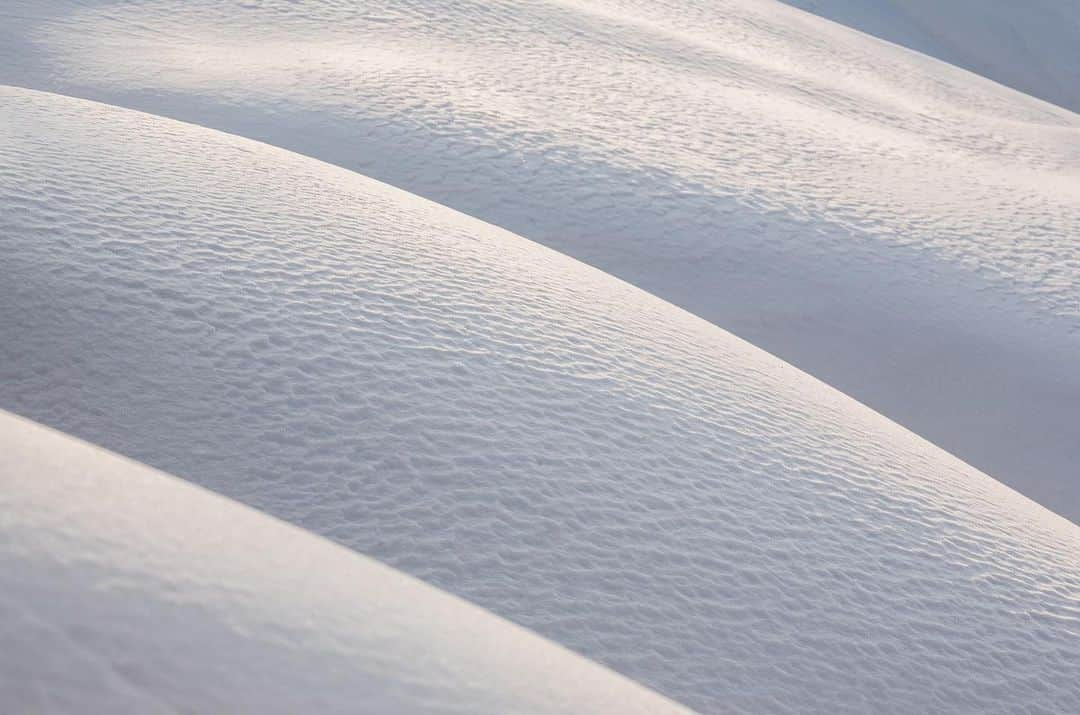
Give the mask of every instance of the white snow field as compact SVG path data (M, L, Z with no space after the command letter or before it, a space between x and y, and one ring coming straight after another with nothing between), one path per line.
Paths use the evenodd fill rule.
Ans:
M674 713L686 711L635 684L466 603L347 550L179 480L0 411L0 709L4 713L383 713Z
M679 305L807 371L1074 521L1080 516L1080 116L972 74L774 1L759 0L423 1L221 3L216 0L140 0L126 3L8 0L0 11L0 81L106 101L245 135L354 169L546 244ZM1046 37L1069 68L1080 38L1039 8L1069 9L1075 1L1016 3L1039 28L1051 23L1068 37ZM1002 63L1016 56L1002 43ZM956 12L971 6L942 0Z
M788 4L964 68L1026 93L1080 113L1080 7L1080 0L894 0L782 0Z
M612 277L501 229L351 172L267 145L145 114L36 91L8 88L0 92L0 255L10 279L0 283L0 406L162 468L355 549L511 619L692 707L708 712L1075 712L1080 710L1080 529L843 394L709 323ZM291 594L295 581L283 581L267 603Z

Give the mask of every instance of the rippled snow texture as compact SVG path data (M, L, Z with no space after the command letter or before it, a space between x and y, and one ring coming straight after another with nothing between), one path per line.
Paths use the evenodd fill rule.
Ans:
M792 5L967 69L1019 90L1080 113L1080 40L1080 0L870 0L781 0Z
M0 81L97 99L219 128L337 163L463 211L569 254L702 316L822 379L1076 522L1080 512L1080 117L957 69L769 0L491 0L389 0L304 3L270 0L243 6L211 0L138 0L131 2L11 0L0 11Z
M7 713L138 713L492 713L680 713L683 709L530 633L358 555L173 478L0 411L0 711Z
M708 712L1080 711L1080 530L845 396L710 324L598 271L497 228L349 172L246 140L133 112L30 91L7 89L0 96L0 250L9 279L0 283L0 405L178 474L366 553L529 627L676 699Z

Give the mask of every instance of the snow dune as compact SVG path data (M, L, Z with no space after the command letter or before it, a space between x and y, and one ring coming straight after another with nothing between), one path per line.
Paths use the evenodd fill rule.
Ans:
M685 710L624 679L500 619L361 556L176 479L0 411L0 608L4 642L0 654L0 709L7 713L359 713L677 713Z
M530 628L692 707L708 712L1078 711L1080 705L1080 529L835 390L699 318L590 267L498 228L365 177L270 146L137 112L23 89L0 91L0 254L14 281L0 281L0 406L162 468L358 550ZM303 605L322 596L297 587L312 572L282 573L308 557L291 558L270 575L206 531L229 567L251 569L252 585L224 594L204 590L209 622L249 623L247 614L321 614ZM72 525L136 566L165 563L108 534L109 523L75 520ZM305 541L313 556L400 578L329 548ZM132 496L116 529L136 530L143 497ZM182 551L195 585L215 583L217 571L196 571L195 551ZM181 618L188 580L174 601L157 598L165 618ZM292 532L242 512L268 541ZM180 512L166 512L164 554L171 552ZM477 697L496 706L504 693L485 680ZM107 624L124 602L92 601ZM275 649L266 668L288 670L292 655ZM413 605L393 612L414 625L425 609ZM353 618L333 592L328 617ZM198 496L225 521L225 503ZM207 632L246 649L242 635ZM296 678L337 678L301 668ZM4 508L5 524L23 512Z
M868 0L782 0L788 4L953 64L1076 112L1080 112L1080 2L1076 0Z
M351 168L539 241L669 300L795 364L1074 521L1080 519L1080 257L1080 116L948 65L772 1L575 0L483 2L384 0L362 4L268 1L237 8L210 0L122 2L7 2L0 18L0 80L129 106L245 135ZM1032 10L1030 27L1045 27L1053 16ZM863 4L888 22L887 5ZM977 22L997 23L1003 3ZM938 26L959 43L957 24ZM1047 47L1066 47L1055 33ZM1002 44L1002 63L1016 57Z

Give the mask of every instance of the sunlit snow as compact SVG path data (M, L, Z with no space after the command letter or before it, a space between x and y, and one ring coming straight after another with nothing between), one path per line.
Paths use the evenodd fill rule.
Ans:
M0 407L0 454L0 712L676 712L681 704L707 713L1080 712L1080 120L1069 97L1080 45L1073 0L866 0L639 0L419 1L7 0L0 10Z

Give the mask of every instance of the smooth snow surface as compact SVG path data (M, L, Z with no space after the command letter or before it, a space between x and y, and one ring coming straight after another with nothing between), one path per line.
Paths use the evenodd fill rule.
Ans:
M0 711L7 713L380 713L677 713L683 709L604 669L466 603L340 547L166 475L0 411Z
M762 0L644 0L299 2L272 0L238 6L213 0L142 0L131 2L11 0L0 11L0 80L133 107L245 135L351 168L554 247L687 309L804 369L1074 521L1080 513L1080 116L948 65L786 6ZM1012 62L1011 47L1001 44L1002 63ZM972 4L947 0L954 13ZM1076 0L1059 0L1062 15ZM1046 45L1068 49L1049 34Z
M967 69L1029 94L1080 113L1080 0L781 0L789 4Z
M1080 711L1080 529L824 384L714 326L592 268L500 229L350 172L251 141L131 111L27 90L5 89L0 96L0 254L13 280L0 283L0 405L178 474L366 553L531 628L693 707L709 712L949 712Z

